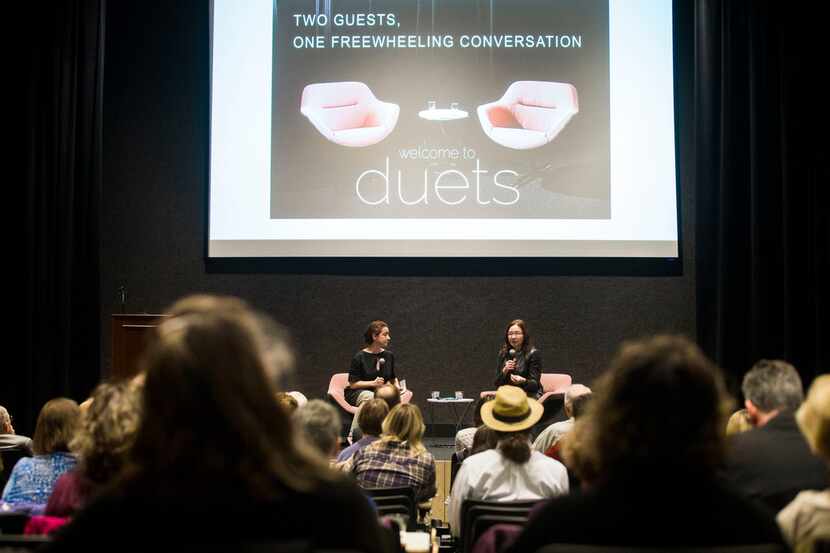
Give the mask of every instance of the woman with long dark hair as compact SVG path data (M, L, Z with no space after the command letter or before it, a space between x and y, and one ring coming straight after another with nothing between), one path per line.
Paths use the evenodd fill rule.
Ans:
M528 396L536 398L541 397L542 389L540 383L542 364L541 351L532 345L531 338L525 322L519 318L510 322L505 330L504 341L498 353L498 365L495 386L509 385L518 387L524 390Z
M564 460L583 482L583 492L553 499L540 509L510 548L511 553L533 552L550 543L564 543L657 548L717 546L782 543L782 538L771 516L719 480L716 473L723 460L725 423L732 405L720 370L704 356L698 347L683 337L660 336L623 344L600 380L585 414L576 420L573 431L563 440Z
M78 514L71 524L61 530L54 544L56 550L117 550L124 551L181 550L210 544L211 550L232 549L246 543L303 542L311 549L342 548L381 553L389 542L368 502L353 483L329 468L327 461L297 437L288 415L273 398L276 390L268 376L266 343L273 347L276 339L264 340L258 316L244 308L223 310L219 301L214 309L206 305L191 311L173 307L169 312L182 313L161 323L142 360L146 375L142 401L142 419L122 477Z

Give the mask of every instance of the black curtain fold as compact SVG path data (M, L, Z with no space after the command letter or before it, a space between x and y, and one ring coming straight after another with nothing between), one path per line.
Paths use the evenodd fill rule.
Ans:
M47 399L63 395L82 401L100 377L99 262L101 177L104 20L105 0L69 0L57 3L30 3L15 21L25 23L29 33L21 51L24 98L18 107L23 113L25 143L23 184L13 217L22 232L21 281L14 298L20 318L13 332L15 366L0 399L16 417L18 432L32 432L38 410Z
M830 233L827 221L827 165L818 155L826 155L827 143L823 100L816 86L825 65L818 44L818 16L807 3L778 4L745 0L698 0L695 5L696 286L698 339L701 345L730 375L733 391L737 392L741 376L760 358L783 358L795 364L807 385L816 374L827 372L830 355L828 300Z

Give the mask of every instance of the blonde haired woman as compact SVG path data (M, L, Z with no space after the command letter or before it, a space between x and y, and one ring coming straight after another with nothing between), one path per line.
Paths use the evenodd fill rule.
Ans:
M822 490L807 490L800 492L797 497L778 514L777 520L786 540L796 553L814 551L813 542L818 539L830 540L830 488ZM804 402L796 413L796 420L812 451L830 465L830 375L822 375L815 379Z
M381 438L354 454L352 471L361 487L372 488L414 487L417 502L427 501L436 494L434 458L426 449L422 442L425 427L419 408L413 404L399 404L393 408L383 422Z

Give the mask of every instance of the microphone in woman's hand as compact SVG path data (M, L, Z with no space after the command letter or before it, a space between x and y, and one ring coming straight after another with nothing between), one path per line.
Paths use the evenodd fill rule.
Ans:
M385 358L381 357L378 362L381 367L384 365L385 365L386 361Z
M516 352L516 350L512 348L511 348L508 353L510 358L512 359L515 358Z

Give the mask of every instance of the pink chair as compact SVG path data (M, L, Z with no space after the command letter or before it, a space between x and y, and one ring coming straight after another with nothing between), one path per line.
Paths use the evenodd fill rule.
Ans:
M324 137L333 142L347 147L363 147L375 144L386 138L396 126L399 114L399 105L378 100L366 84L359 82L312 83L305 87L302 94L300 111Z
M513 149L533 149L544 145L552 141L579 110L577 92L573 84L539 81L516 81L510 85L501 99L477 107L479 119L485 134L498 144Z
M348 373L337 373L332 376L327 393L344 410L351 415L356 415L357 408L348 403L345 398L344 391L348 384ZM412 390L408 389L401 394L401 403L410 403L413 396Z

